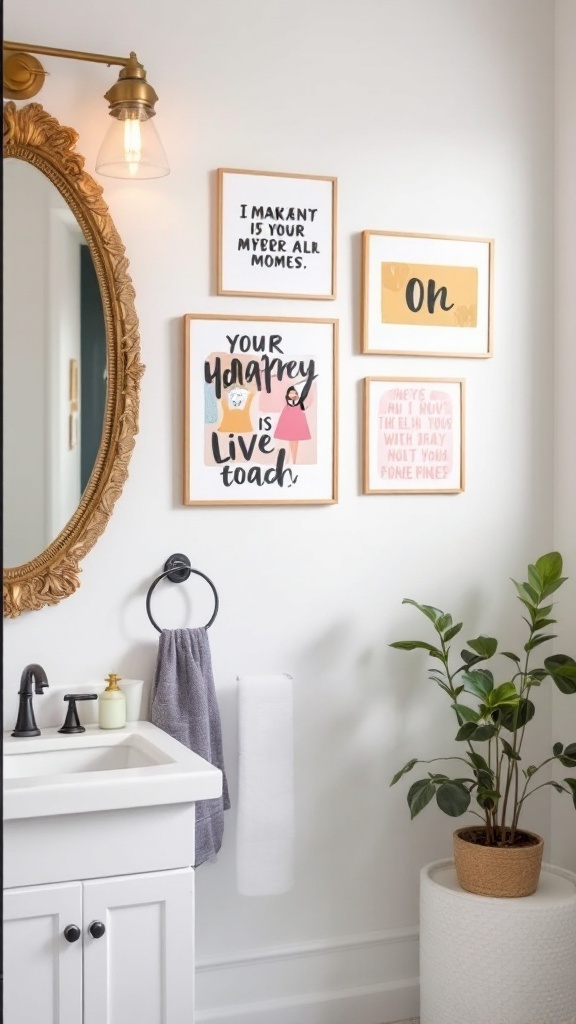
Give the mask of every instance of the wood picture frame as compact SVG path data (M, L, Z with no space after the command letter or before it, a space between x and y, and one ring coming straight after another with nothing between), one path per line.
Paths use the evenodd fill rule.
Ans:
M338 320L191 313L185 315L185 348L184 505L309 504L337 502L337 388Z
M367 354L406 355L443 357L486 358L492 356L492 313L494 242L488 238L406 233L390 231L364 231L362 235L362 315L361 352Z
M337 179L333 177L220 168L217 172L218 190L217 244L217 294L234 296L300 298L331 300L336 297L336 249Z
M465 487L465 380L456 378L400 377L369 377L364 379L364 439L363 494L448 494L461 493Z

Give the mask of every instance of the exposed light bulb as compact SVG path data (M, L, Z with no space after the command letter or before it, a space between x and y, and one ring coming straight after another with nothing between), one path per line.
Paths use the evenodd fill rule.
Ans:
M123 121L124 131L124 149L125 159L129 167L129 171L131 175L137 175L142 155L142 135L140 125L140 119L136 116L130 116Z

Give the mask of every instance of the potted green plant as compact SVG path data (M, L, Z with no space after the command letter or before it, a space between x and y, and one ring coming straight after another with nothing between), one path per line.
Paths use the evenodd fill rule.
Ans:
M544 643L557 637L548 630L554 623L552 597L567 579L562 576L562 556L557 552L549 552L528 567L526 582L513 581L529 633L521 655L507 650L498 652L498 640L485 634L467 641L455 667L450 645L463 628L452 616L433 606L406 599L402 603L414 605L431 624L436 634L435 642L408 640L393 642L390 646L405 651L424 650L432 661L428 676L447 696L458 726L455 740L463 747L462 753L428 760L411 759L392 779L392 786L419 763L431 764L437 761L458 761L457 777L433 771L411 785L407 797L412 819L435 797L438 807L449 816L458 817L468 810L474 798L478 810L471 811L483 822L454 832L454 854L459 883L467 891L496 896L526 896L536 890L541 867L543 838L518 827L528 797L544 786L552 786L557 792L570 794L576 807L576 777L538 782L537 775L545 766L557 763L568 769L576 768L576 741L566 746L556 741L550 754L538 764L524 765L522 758L525 733L535 715L534 691L550 678L563 694L576 694L576 663L571 656L556 653L545 658L541 667L533 666L534 654ZM489 663L499 652L508 665L501 682L497 682Z

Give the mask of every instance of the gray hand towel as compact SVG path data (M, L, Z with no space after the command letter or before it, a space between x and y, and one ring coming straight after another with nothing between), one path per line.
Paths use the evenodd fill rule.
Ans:
M196 848L195 867L207 860L214 860L221 845L224 826L223 811L230 807L227 782L224 768L220 717L214 683L209 643L206 628L161 630L152 696L150 721L221 770L223 775L223 792L222 797L196 802Z

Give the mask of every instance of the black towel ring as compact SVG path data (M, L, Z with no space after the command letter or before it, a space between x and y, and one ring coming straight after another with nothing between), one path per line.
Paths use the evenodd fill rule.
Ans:
M213 624L219 609L219 600L217 591L212 581L203 573L199 570L192 568L189 558L185 555L177 553L172 555L165 563L164 570L152 583L148 591L146 601L146 610L151 623L158 632L162 631L154 619L151 612L151 599L153 591L159 582L165 578L175 583L187 581L192 573L199 575L209 584L213 592L215 603L214 612L204 628L208 629Z

